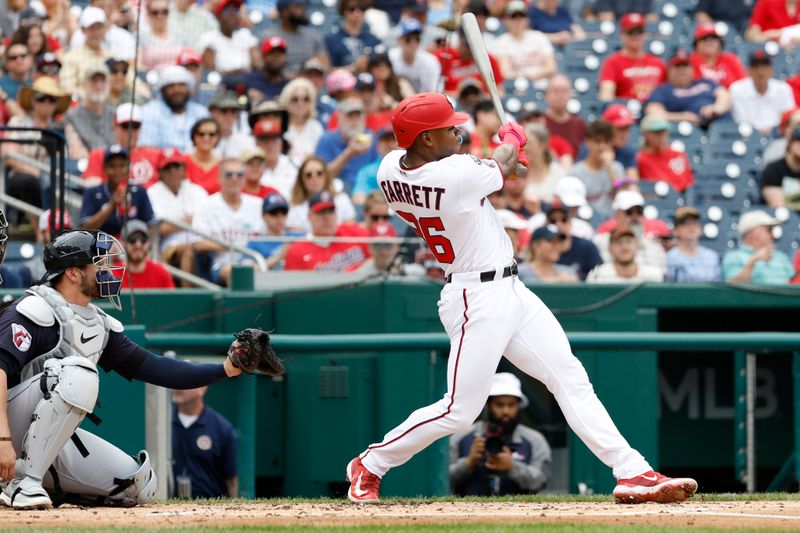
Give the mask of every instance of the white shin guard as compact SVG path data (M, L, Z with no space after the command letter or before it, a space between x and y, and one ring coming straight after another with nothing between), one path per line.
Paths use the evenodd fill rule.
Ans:
M95 365L88 359L78 356L71 356L61 359L50 359L45 362L41 384L43 397L34 410L32 420L23 445L24 474L40 482L62 448L72 435L85 416L93 410L98 394L99 380Z

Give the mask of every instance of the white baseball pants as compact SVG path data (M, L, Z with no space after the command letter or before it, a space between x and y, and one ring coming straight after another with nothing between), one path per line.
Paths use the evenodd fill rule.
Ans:
M381 477L391 468L401 465L437 439L468 428L481 413L489 394L493 376L503 355L523 372L541 381L555 397L571 428L600 460L613 469L614 476L619 479L632 478L652 469L646 460L626 442L598 398L581 363L572 353L566 335L555 317L539 298L514 276L481 283L477 273L453 274L453 281L445 285L438 303L440 319L451 341L447 375L448 389L443 398L434 404L416 410L401 424L386 434L382 442L371 445L361 456L364 467Z

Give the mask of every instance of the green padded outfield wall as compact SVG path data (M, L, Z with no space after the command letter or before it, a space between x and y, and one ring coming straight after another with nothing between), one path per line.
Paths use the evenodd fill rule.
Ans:
M324 495L342 493L344 464L358 451L374 442L416 408L440 398L445 389L446 357L442 353L374 353L289 354L287 379L258 378L256 415L256 494ZM732 358L700 353L594 352L578 352L600 397L627 439L665 473L689 473L731 491L737 488L733 470ZM137 291L134 306L126 294L122 313L104 306L127 324L142 324L148 332L230 332L253 325L285 334L324 334L441 331L436 306L440 286L427 282L406 282L399 280L345 288L271 293L186 291L167 294L151 291ZM799 331L800 292L792 289L760 289L711 285L647 285L639 287L570 285L535 287L537 294L552 308L567 331ZM759 485L765 484L792 451L792 409L789 357L759 357L757 413ZM85 425L132 454L144 444L143 387L112 374L102 374L100 417L105 421L98 427ZM535 399L529 416L558 445L570 443L569 488L574 492L580 482L596 492L608 492L614 484L611 475L565 427L549 394L533 380L525 379L526 391ZM386 477L384 487L386 495L446 494L447 447L444 439ZM212 386L208 402L236 423L236 381ZM179 356L223 355L191 353Z

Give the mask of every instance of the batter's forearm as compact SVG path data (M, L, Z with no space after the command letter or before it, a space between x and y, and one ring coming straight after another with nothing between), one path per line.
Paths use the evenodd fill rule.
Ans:
M497 162L500 167L501 172L504 178L507 178L512 175L516 167L518 160L518 155L515 147L510 144L503 143L494 150L491 157Z

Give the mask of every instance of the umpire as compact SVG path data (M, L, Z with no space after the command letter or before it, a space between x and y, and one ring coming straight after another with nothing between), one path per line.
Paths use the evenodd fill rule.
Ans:
M533 494L544 488L551 474L551 449L542 434L519 423L520 410L528 405L528 398L522 393L520 380L512 373L498 373L494 375L486 407L488 421L477 421L469 430L452 436L450 442L450 479L453 492L461 496L480 495Z

